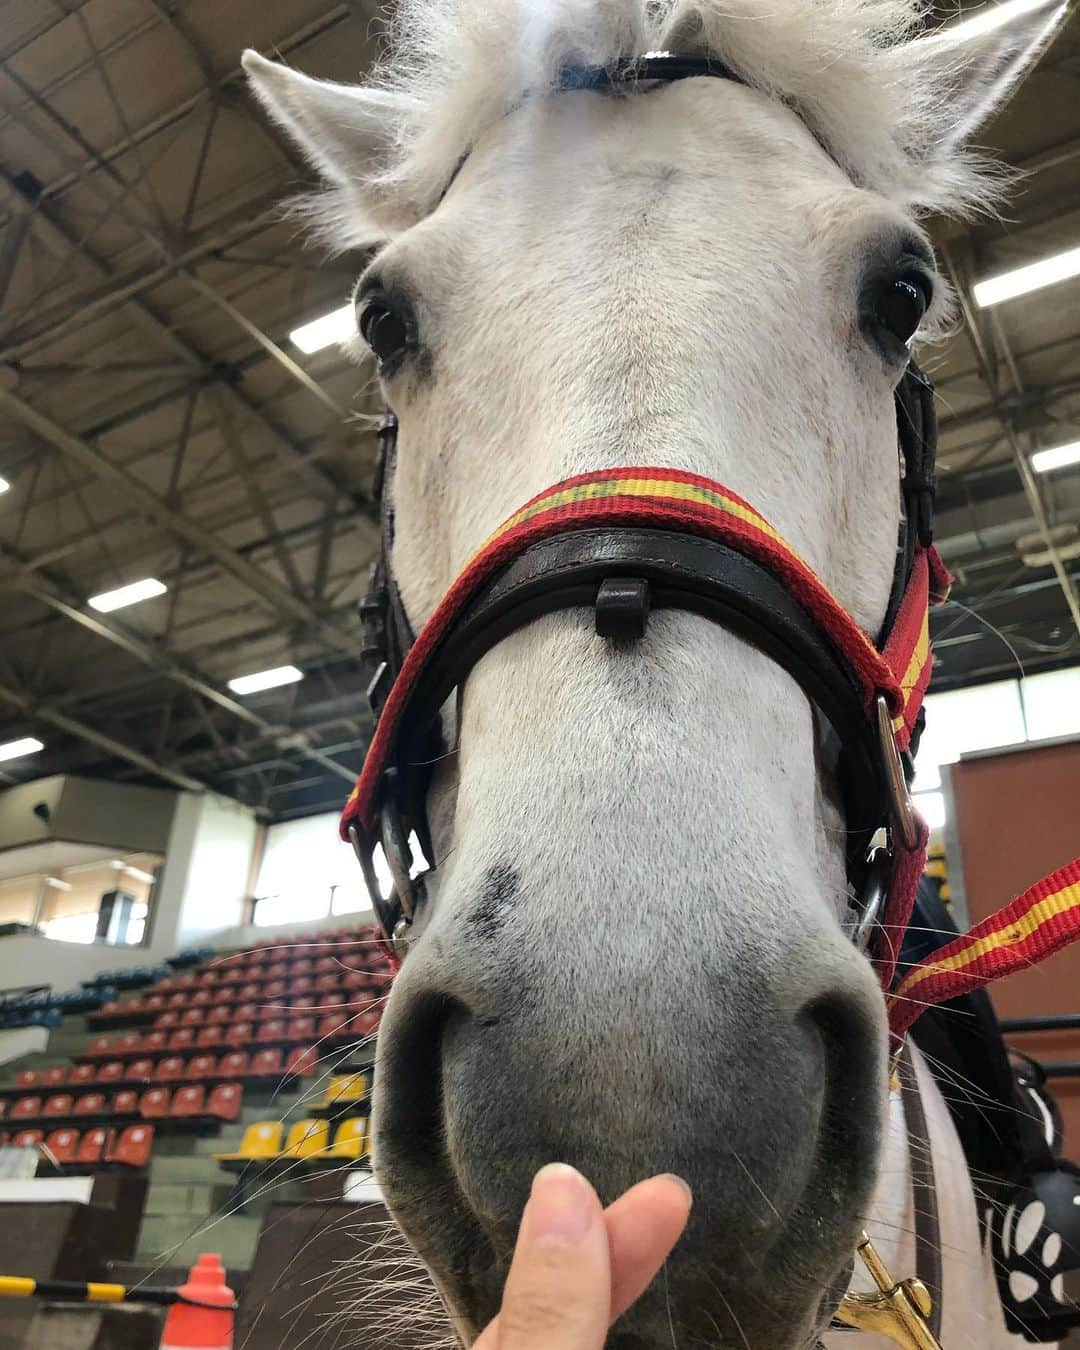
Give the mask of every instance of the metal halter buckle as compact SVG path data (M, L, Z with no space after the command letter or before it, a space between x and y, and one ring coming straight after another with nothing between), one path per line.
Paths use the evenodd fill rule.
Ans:
M918 819L908 788L907 780L896 740L891 713L884 696L878 695L875 701L875 708L879 747L889 793L890 823L903 847L909 852L917 846L919 837Z
M932 1306L931 1295L922 1281L914 1277L898 1282L894 1280L867 1235L863 1233L855 1251L877 1286L878 1293L845 1293L835 1315L835 1321L860 1331L882 1335L905 1350L943 1350L927 1322Z

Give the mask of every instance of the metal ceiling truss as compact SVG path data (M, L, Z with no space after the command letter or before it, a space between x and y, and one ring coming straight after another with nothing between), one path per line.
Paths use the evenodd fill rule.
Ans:
M373 417L350 419L360 380L331 353L300 361L284 344L280 313L329 309L363 261L306 259L281 226L280 205L308 177L296 150L251 104L237 60L178 0L144 0L121 24L102 24L75 0L27 0L18 37L0 46L8 105L0 108L0 133L19 126L43 148L29 163L0 164L0 410L8 422L1 470L17 484L0 526L0 591L17 606L0 633L0 699L15 724L45 725L56 764L229 792L279 819L335 805L355 771L370 724L362 696L354 605L377 529L363 474L374 458ZM958 601L935 615L944 680L989 677L1001 664L966 604L1046 667L1068 658L1080 627L1075 563L1059 554L1052 529L1074 510L1034 480L1027 459L1037 439L1080 393L1080 372L1063 361L1077 333L1027 336L1014 345L997 321L976 315L959 287L974 365L952 348L942 379L942 519L954 531L951 561L961 576ZM313 70L348 44L364 64L379 20L371 0L325 5L302 26L289 21L288 0L269 0L253 44ZM1023 216L1010 232L1011 251L1066 212L1080 216L1080 137L1075 126L1058 143L1021 157ZM87 607L88 592L151 572L169 587L155 618L103 615ZM130 50L150 44L179 73L164 106L129 96L119 73ZM263 660L300 660L308 679L251 705L227 690L227 675ZM942 229L950 261L1001 243L1002 226L997 222ZM1040 571L1022 564L1013 542L1022 530L1042 531L1054 566ZM255 166L237 193L222 178L223 155ZM377 392L358 390L364 412L376 412ZM1047 376L1046 362L1060 356L1064 368Z

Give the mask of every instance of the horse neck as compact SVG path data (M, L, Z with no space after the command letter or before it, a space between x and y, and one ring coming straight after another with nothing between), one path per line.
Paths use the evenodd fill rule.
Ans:
M935 1202L938 1210L943 1284L941 1342L945 1350L1003 1350L1026 1343L1005 1329L989 1252L982 1240L981 1215L965 1156L946 1104L921 1054L912 1046L912 1057L926 1117L935 1176ZM893 1277L900 1280L916 1272L915 1199L911 1185L910 1139L900 1092L891 1093L878 1185L866 1228ZM822 1339L827 1350L889 1350L893 1343L879 1336L861 1335L853 1342L849 1332L833 1332ZM861 1292L873 1289L868 1277L857 1268L850 1287Z

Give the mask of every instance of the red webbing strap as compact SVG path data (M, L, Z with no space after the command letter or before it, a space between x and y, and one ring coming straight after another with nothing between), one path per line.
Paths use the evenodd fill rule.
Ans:
M890 1030L895 1040L900 1040L925 1009L1039 962L1080 938L1080 858L1076 858L1023 892L1005 907L909 970L887 998Z
M738 496L709 478L683 471L645 467L627 467L575 476L544 490L505 521L459 575L417 637L387 698L356 786L345 807L340 826L343 839L353 823L367 834L372 826L379 783L390 756L407 693L458 615L493 574L535 541L586 527L646 526L699 535L719 541L766 566L809 613L844 656L866 692L867 712L878 693L887 698L901 750L906 749L929 674L926 616L932 573L944 572L932 551L920 551L884 655L880 652L809 567L763 517Z
M888 891L878 924L871 952L874 968L883 990L887 992L892 985L901 950L914 909L919 881L925 867L929 832L921 817L918 822L918 838L914 848L906 850L899 841L895 840L892 870Z

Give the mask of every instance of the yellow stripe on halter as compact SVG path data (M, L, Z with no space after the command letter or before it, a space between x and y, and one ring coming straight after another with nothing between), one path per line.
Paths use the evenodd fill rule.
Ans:
M668 500L694 503L712 507L754 526L797 557L776 530L754 510L725 495L699 485L657 478L634 478L604 479L556 490L514 514L496 530L489 541L499 538L503 533L545 512L581 502L620 496L652 498L659 501Z
M989 953L1002 947L1016 945L1027 940L1045 924L1057 916L1073 908L1080 907L1080 883L1071 883L1041 900L1020 916L1006 923L1004 927L975 940L952 956L916 968L896 989L894 997L906 996L929 977L951 971L962 971Z

